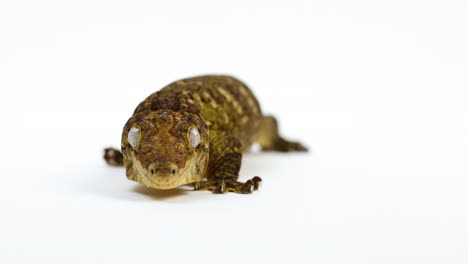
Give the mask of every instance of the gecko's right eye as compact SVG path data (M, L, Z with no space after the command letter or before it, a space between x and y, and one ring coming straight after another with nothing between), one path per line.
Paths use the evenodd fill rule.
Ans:
M194 127L193 127L189 129L189 141L191 148L195 149L199 144L200 142L200 134L198 130Z
M138 147L141 136L141 132L139 128L135 126L131 128L128 134L128 142L133 149L135 149Z

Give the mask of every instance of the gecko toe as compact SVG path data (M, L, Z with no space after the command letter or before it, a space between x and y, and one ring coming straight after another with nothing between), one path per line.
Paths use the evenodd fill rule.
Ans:
M216 189L216 192L219 193L224 193L226 189L225 187L226 187L225 181L223 180L222 180Z
M262 183L262 179L260 177L256 176L253 178L252 179L252 180L254 184L254 190L258 190L261 187Z
M308 152L308 148L298 143L295 147L296 152L297 151L304 152Z
M245 182L244 187L244 192L247 193L252 193L254 190L255 189L254 182L253 180L249 180Z
M287 151L291 151L306 152L308 151L307 147L303 146L301 143L297 142L287 142L289 143L287 147Z

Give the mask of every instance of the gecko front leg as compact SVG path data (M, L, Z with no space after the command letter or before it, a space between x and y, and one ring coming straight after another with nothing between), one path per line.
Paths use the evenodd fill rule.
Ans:
M107 148L105 149L104 150L104 155L103 157L106 162L110 165L115 166L124 166L123 161L123 157L122 153L118 150L113 148Z
M242 154L240 150L241 145L238 139L221 132L216 132L210 131L210 148L207 180L195 183L193 187L197 190L209 190L215 193L220 193L233 192L246 194L251 193L259 188L262 182L261 178L257 176L243 183L238 181L240 167L241 167Z

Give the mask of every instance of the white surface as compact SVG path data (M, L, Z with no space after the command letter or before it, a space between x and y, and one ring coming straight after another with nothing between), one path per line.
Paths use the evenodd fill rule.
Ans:
M466 1L264 1L237 1L230 3L218 1L11 1L0 2L0 77L2 118L0 252L0 263L250 263L254 262L325 263L468 263L468 48L468 6ZM106 166L101 158L103 147L119 145L121 128L137 104L150 93L179 78L206 73L234 74L247 82L259 98L265 111L277 115L284 135L304 141L312 150L309 155L252 154L245 157L241 175L243 180L258 174L264 178L264 188L251 195L214 195L210 193L186 191L158 192L126 180L124 170Z

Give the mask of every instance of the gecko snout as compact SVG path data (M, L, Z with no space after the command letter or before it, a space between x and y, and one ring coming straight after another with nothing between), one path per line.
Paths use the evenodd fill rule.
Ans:
M163 164L151 163L148 168L148 170L149 174L153 177L159 177L174 176L176 175L178 170L177 165L173 164Z

